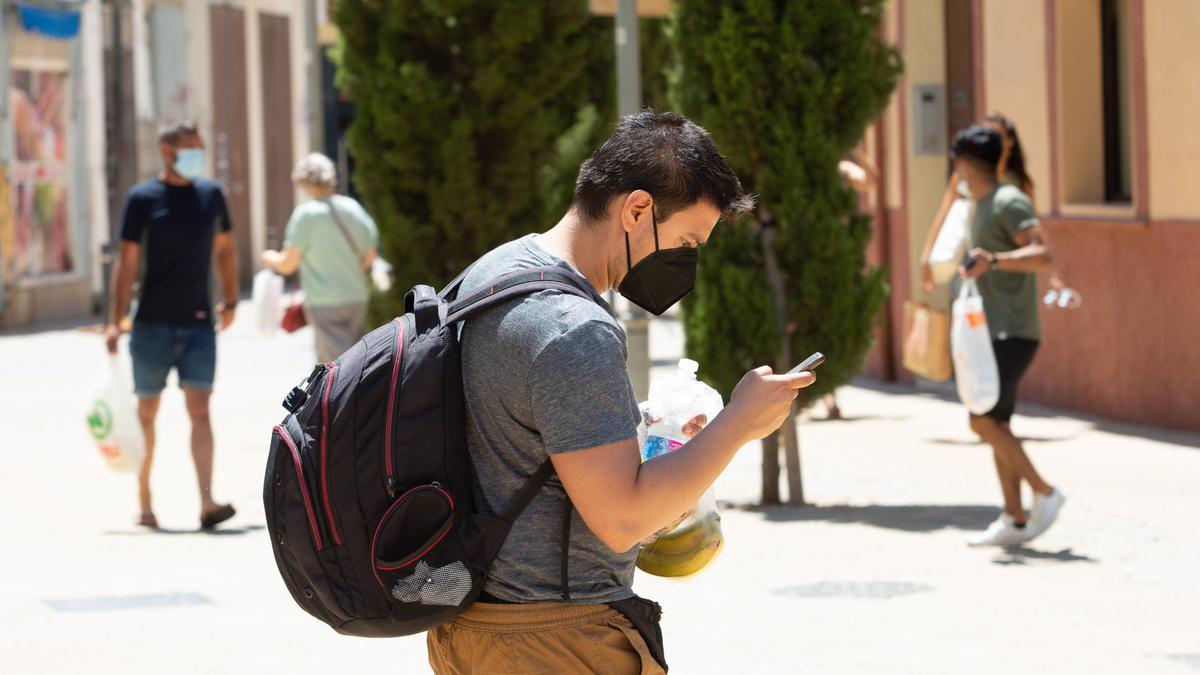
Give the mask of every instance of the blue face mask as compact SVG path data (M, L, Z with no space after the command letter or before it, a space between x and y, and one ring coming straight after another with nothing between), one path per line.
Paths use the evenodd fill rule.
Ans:
M172 167L176 173L188 180L192 180L200 176L203 170L204 160L204 150L197 148L184 148L176 151L176 159Z

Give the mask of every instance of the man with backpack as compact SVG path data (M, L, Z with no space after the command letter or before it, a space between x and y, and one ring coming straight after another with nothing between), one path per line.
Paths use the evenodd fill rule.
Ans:
M238 299L234 242L227 207L219 184L199 177L204 167L202 138L193 123L178 123L162 128L158 146L165 166L160 175L131 188L121 218L121 249L114 266L109 320L105 334L108 353L116 355L121 324L130 306L133 280L140 275L139 301L129 342L139 417L146 439L146 456L139 475L139 526L158 527L151 503L150 477L155 439L154 427L161 394L170 371L176 369L192 424L191 443L201 501L200 528L210 529L236 514L232 505L217 503L212 496L213 437L209 414L209 401L214 379L216 354L215 319L223 330L232 323ZM210 274L215 259L223 300L214 307L210 295Z
M499 515L548 456L556 473L515 521L488 572L480 600L455 619L428 632L429 661L436 672L661 672L665 670L657 605L636 597L631 589L638 543L691 508L742 446L777 430L799 390L815 381L811 373L775 375L766 365L748 372L737 386L727 407L684 447L642 465L636 438L639 410L626 370L625 334L600 294L612 289L657 316L692 290L699 251L720 219L738 218L754 205L704 129L678 114L646 111L622 118L611 137L581 165L571 208L550 231L512 241L483 256L464 277L458 296L470 294L506 272L552 267L579 280L591 297L546 289L492 306L463 322L462 373L467 415L467 445L478 479L474 504L481 513Z

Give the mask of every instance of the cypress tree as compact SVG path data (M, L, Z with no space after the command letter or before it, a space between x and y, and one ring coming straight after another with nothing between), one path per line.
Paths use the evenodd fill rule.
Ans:
M727 396L743 373L755 364L770 363L779 373L817 350L828 355L815 385L805 390L792 415L860 372L887 289L881 268L866 268L864 251L871 235L869 217L858 212L856 196L841 181L835 164L859 141L866 126L883 110L902 70L898 52L878 40L884 0L679 0L669 29L679 62L671 91L676 107L707 128L748 189L758 194L758 210L749 222L719 226L703 251L696 293L683 305L689 353L700 362L707 379ZM763 503L779 503L779 437L764 438ZM788 458L789 502L804 503L794 418L782 427Z
M569 130L578 135L584 104L610 97L611 79L595 77L607 57L611 63L612 34L604 19L590 15L583 0L539 3L516 0L444 0L419 3L411 0L338 0L335 17L342 36L337 84L357 104L356 117L348 133L349 148L356 158L355 184L380 228L382 254L394 265L396 280L380 311L394 313L403 294L415 283L442 285L490 248L529 232L544 230L554 223L546 205L566 166L561 140ZM572 181L579 162L569 169Z

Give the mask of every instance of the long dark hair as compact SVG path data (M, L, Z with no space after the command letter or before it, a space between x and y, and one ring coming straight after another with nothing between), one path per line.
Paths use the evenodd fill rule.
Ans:
M1002 114L996 113L985 117L986 121L1000 125L1011 140L1011 150L1007 161L1006 170L1016 176L1020 182L1018 186L1023 192L1030 193L1033 187L1033 182L1027 171L1023 149L1017 132L1012 122Z

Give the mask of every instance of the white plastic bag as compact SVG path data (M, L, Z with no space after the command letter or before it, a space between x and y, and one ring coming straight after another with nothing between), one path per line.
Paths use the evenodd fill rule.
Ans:
M372 262L370 270L370 277L374 286L381 292L385 292L390 289L392 281L391 275L393 266L381 257L377 255Z
M952 305L951 346L955 368L956 385L961 400L972 414L982 415L994 408L999 399L1000 389L999 375L982 300L974 279L963 280L959 296Z
M967 236L972 207L970 199L958 198L952 204L944 220L930 253L929 260L933 281L938 284L946 284L951 281L963 259L967 243Z
M125 373L117 357L111 357L107 380L95 393L86 420L96 447L108 468L119 473L133 473L139 471L145 458L145 441L136 413L133 396Z
M255 274L252 287L252 300L254 307L257 334L263 337L272 337L279 328L284 307L283 303L284 283L283 277L268 269L264 269Z
M720 394L696 378L699 363L683 358L674 373L657 375L651 383L650 400L639 404L643 420L638 429L638 439L643 461L653 461L657 457L677 450L698 434L721 411L723 404ZM714 489L710 486L694 506L671 523L642 542L636 564L641 571L663 577L685 577L695 574L712 563L722 550L724 541Z

